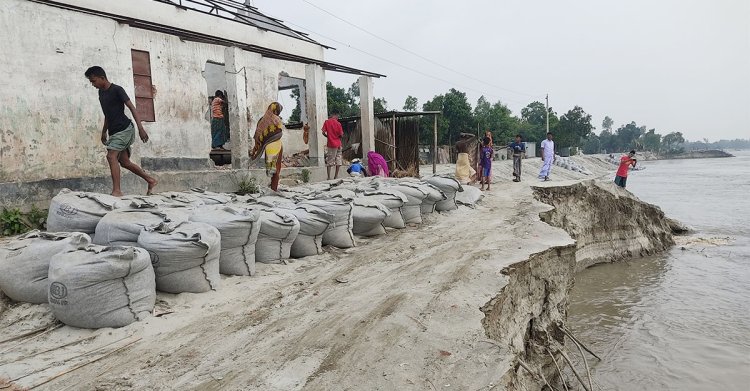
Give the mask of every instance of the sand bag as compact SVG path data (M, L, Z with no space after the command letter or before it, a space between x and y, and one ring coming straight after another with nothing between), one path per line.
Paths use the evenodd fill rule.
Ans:
M295 216L299 222L300 226L299 233L292 245L290 254L292 258L300 258L324 253L323 252L322 243L323 236L334 223L334 216L322 209L311 205L296 205L288 207L282 206L280 208L287 211Z
M356 198L353 202L353 213L352 211L353 227L352 231L355 235L366 236L365 237L382 235L386 233L383 222L391 213L389 209L379 202L375 200L366 198Z
M383 222L383 226L387 228L393 228L402 229L406 227L402 213L402 207L408 200L404 194L396 190L388 189L383 189L381 190L372 190L364 193L360 198L371 199L377 201L390 210L390 214Z
M11 242L0 246L0 289L10 298L15 301L39 304L47 302L48 272L50 262L57 254L74 250L92 244L89 235L82 233L51 233L36 231L32 231Z
M471 207L473 208L484 196L482 191L480 189L473 186L464 186L463 191L456 194L456 202L459 204Z
M407 183L406 185L415 187L419 189L427 195L422 202L420 206L420 210L422 214L430 214L435 212L435 207L437 203L446 200L447 196L437 187L425 182L416 182L412 183Z
M136 246L139 235L143 229L153 228L165 222L174 224L187 221L192 210L188 208L169 208L153 207L149 206L141 208L134 205L128 208L119 209L109 213L102 218L97 225L95 235L93 240L94 244L109 246Z
M333 216L333 223L329 230L323 234L322 245L330 245L339 248L350 248L355 246L356 244L352 230L353 223L352 216L352 201L347 199L337 198L323 198L325 199L303 200L298 205L309 205L317 207L325 211Z
M300 230L300 224L296 217L288 211L281 209L269 209L261 206L260 213L260 221L261 225L255 249L255 258L256 262L267 263L280 263L283 259L290 259L291 247Z
M456 193L464 191L461 185L456 179L442 176L432 176L424 179L424 181L438 188L445 194L446 198L445 200L437 202L435 206L435 211L448 211L457 209L458 207L455 201Z
M189 191L190 194L197 196L202 200L205 205L220 205L227 204L234 201L236 199L236 195L232 194L227 194L211 192L201 188L194 188Z
M163 203L159 203L177 207L182 206L194 207L206 205L201 197L197 194L188 192L165 192L154 195L154 197L163 199Z
M156 296L154 271L151 264L151 258L146 250L134 247L106 247L93 245L86 248L59 254L50 261L48 299L50 307L55 317L67 325L84 328L122 327L145 318L153 312Z
M125 207L127 203L115 197L103 194L84 192L75 192L68 189L62 189L51 201L46 223L48 232L81 232L89 234L93 234L100 219L107 213L120 207Z
M358 195L352 190L338 187L334 190L332 190L322 193L322 196L328 198L354 199Z
M391 186L386 189L396 190L402 193L407 197L407 201L402 208L402 214L406 224L422 224L421 210L421 206L424 199L427 198L427 194L418 187L412 186L407 183Z
M223 205L219 206L198 208L195 213L190 216L190 221L205 223L218 229L221 236L220 273L227 275L238 275L251 276L255 274L255 258L256 245L261 226L260 220L260 211L251 210L244 206Z
M272 207L277 206L291 206L295 204L295 202L292 198L288 198L275 194L271 194L267 195L264 195L256 198L256 199L249 202L250 204L255 203L268 205Z
M219 259L221 239L219 231L208 224L191 222L175 224L164 223L152 228L144 229L138 237L138 246L148 251L154 270L157 290L170 293L181 293L185 292L200 293L218 289L220 280L219 271Z

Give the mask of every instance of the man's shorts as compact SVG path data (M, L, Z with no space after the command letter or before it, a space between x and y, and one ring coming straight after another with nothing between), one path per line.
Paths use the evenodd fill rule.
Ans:
M491 167L483 167L482 170L482 177L486 177L487 178L491 177Z
M131 121L131 123L126 129L111 135L109 137L106 144L106 148L110 150L123 151L129 151L129 147L134 143L135 139L135 131L134 126Z
M627 177L617 176L616 176L614 181L616 185L621 186L619 187L625 188L626 186Z
M342 166L342 153L341 148L334 148L326 147L326 155L325 160L327 166Z

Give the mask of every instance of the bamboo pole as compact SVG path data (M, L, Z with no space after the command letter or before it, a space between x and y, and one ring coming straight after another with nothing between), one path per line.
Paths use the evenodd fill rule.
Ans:
M437 114L433 114L434 121L433 136L433 174L436 174L436 163L438 155L437 144L438 144L437 131Z

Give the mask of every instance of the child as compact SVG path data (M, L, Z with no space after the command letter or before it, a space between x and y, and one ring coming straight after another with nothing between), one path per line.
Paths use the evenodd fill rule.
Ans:
M353 159L350 166L347 170L348 173L353 177L360 177L367 176L366 172L364 168L361 163L361 159L356 158L354 159Z
M483 141L483 147L481 151L480 165L482 169L482 176L480 180L481 190L484 190L484 185L487 184L487 190L490 191L491 173L491 168L494 151L490 145L491 141L489 137L485 137Z
M521 134L515 136L515 141L507 146L512 151L513 161L513 170L514 182L521 182L521 163L523 155L526 152L525 147L525 143L522 142Z
M149 175L140 167L130 160L130 147L135 140L135 132L134 125L124 112L124 107L127 106L131 112L138 129L140 138L145 144L149 138L142 125L134 106L123 88L108 81L105 71L100 66L92 66L85 71L85 76L98 91L99 99L105 118L100 139L107 149L107 159L110 169L113 184L112 195L118 197L123 195L121 188L120 166L127 169L145 180L148 185L147 195L151 195L158 181Z

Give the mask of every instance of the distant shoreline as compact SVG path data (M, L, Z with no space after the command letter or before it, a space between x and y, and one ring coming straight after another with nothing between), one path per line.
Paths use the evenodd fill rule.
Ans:
M658 160L665 160L688 159L717 158L722 158L733 157L735 156L727 152L721 150L711 149L712 150L707 150L687 151L679 154L673 155L663 155L658 157Z

